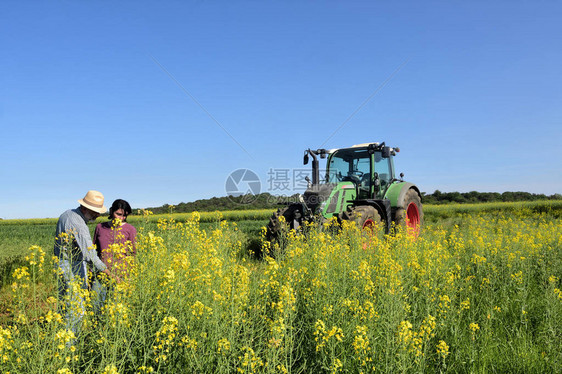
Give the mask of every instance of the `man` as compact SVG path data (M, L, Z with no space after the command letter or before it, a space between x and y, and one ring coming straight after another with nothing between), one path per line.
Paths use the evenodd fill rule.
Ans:
M92 243L91 235L87 223L95 220L101 214L106 212L103 193L93 190L89 190L83 199L78 200L80 206L75 209L68 210L59 217L56 230L54 253L59 259L59 299L66 303L66 312L67 328L77 334L81 320L85 312L84 297L84 290L88 288L88 265L93 265L98 271L103 272L109 276L113 276L98 256L97 252Z

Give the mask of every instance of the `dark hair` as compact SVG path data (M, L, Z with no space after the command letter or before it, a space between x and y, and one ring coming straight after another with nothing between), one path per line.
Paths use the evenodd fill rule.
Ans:
M110 220L114 218L113 216L115 211L122 209L124 210L125 216L128 216L132 211L130 204L126 201L122 199L118 199L113 202L113 203L109 211L109 218Z

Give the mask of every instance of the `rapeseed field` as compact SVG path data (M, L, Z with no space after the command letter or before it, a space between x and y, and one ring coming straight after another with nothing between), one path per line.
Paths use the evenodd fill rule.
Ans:
M85 305L74 305L78 312L85 310L80 328L76 334L68 328L58 305L55 266L49 250L33 245L25 256L26 263L12 273L10 291L12 300L9 321L0 325L0 373L280 373L513 372L530 373L558 372L562 366L562 222L548 214L522 209L511 212L461 212L454 220L429 222L417 236L399 229L392 235L360 230L345 221L341 229L332 224L306 227L305 233L286 232L278 244L262 241L260 248L248 251L247 237L233 221L221 220L203 230L196 212L182 222L161 217L156 226L143 226L140 220L136 259L125 263L120 284L106 280L110 295L100 308L96 292L74 287L73 292L82 293ZM123 248L114 247L115 257L125 252Z

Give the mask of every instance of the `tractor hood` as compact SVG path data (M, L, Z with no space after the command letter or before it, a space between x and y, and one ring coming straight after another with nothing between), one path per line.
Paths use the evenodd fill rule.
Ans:
M314 213L316 213L321 204L329 199L330 196L336 185L335 183L328 183L324 184L314 185L306 190L303 195L304 201L308 208Z

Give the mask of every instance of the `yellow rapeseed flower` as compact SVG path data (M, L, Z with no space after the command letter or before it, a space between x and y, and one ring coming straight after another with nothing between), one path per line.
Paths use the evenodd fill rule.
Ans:
M107 365L102 373L103 374L119 374L119 373L115 365L113 364L109 365Z
M436 347L438 355L443 359L445 359L449 354L449 347L444 340L440 340Z
M476 333L481 329L477 323L470 323L469 328L470 332L471 330L472 340L475 340Z

